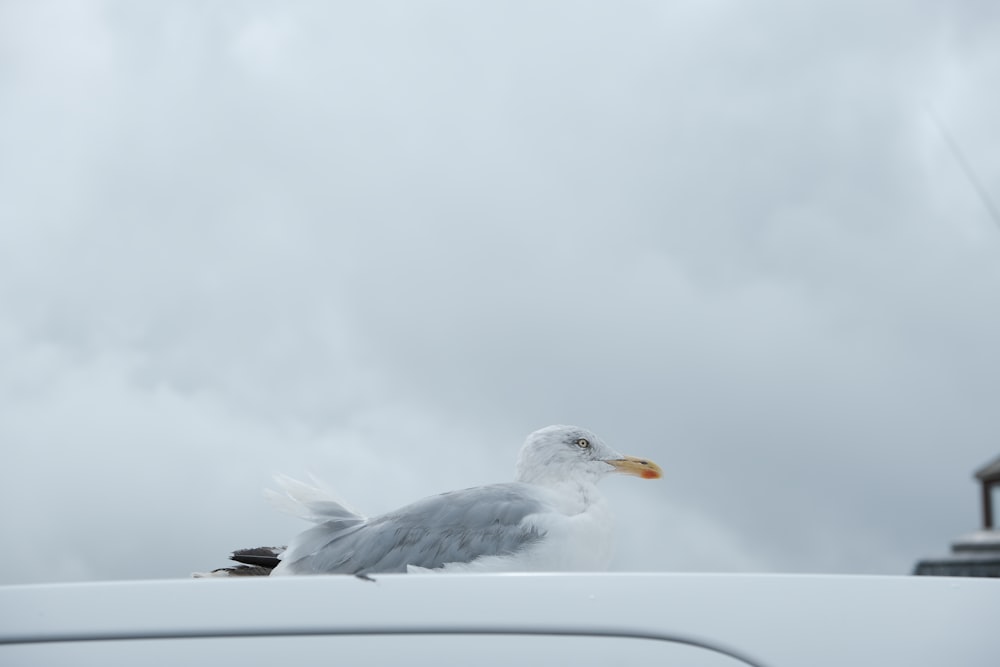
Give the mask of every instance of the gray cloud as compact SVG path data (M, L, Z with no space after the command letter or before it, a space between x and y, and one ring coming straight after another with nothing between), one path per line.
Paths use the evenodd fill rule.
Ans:
M0 401L0 524L14 554L3 581L179 576L218 564L229 548L286 540L300 525L271 511L259 494L273 472L315 472L363 511L382 511L426 494L510 477L518 442L533 428L559 422L587 424L623 451L655 458L668 472L662 485L614 479L606 486L621 522L620 569L901 572L977 522L970 471L994 454L1000 235L926 114L931 107L947 122L985 184L996 183L1000 161L990 150L1000 99L992 89L1000 59L996 9L975 1L919 9L910 3L667 7L654 3L396 4L257 3L230 7L179 3L157 8L95 3L6 3L0 17L0 307Z

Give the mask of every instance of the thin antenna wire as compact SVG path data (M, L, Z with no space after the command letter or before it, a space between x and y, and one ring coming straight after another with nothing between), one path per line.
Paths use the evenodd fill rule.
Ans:
M927 107L927 112L949 147L953 155L973 187L976 191L990 216L999 229L1000 227L1000 209L994 204L987 191L978 178L970 163L966 159L958 144L942 119L936 114L932 108Z

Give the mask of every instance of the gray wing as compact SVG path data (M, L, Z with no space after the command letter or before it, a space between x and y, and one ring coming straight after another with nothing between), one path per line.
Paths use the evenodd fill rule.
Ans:
M282 559L289 571L297 574L320 573L366 574L371 573L405 572L410 565L431 569L438 568L447 563L468 562L482 556L513 554L544 536L535 528L524 524L523 519L544 509L544 504L529 486L517 482L472 488L429 497L398 510L346 528L324 523L297 536Z

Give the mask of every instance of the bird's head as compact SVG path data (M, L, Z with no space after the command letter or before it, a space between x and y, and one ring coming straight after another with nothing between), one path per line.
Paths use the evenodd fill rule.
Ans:
M589 430L575 426L553 425L541 429L530 434L522 447L516 469L518 481L530 483L558 482L575 478L583 478L595 481L608 473L615 472L637 476L646 479L656 479L662 476L662 469L650 460L624 455L610 447L598 436Z

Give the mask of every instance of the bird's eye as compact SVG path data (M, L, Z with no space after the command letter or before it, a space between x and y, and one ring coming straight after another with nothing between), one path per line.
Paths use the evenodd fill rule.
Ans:
M580 438L575 441L575 444L581 448L586 449L590 447L591 443L587 439L583 438Z

